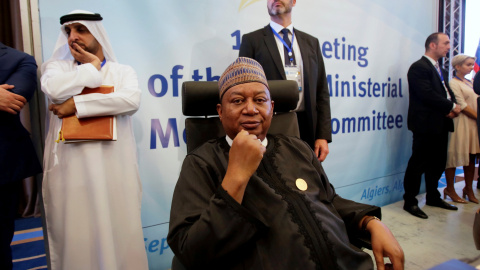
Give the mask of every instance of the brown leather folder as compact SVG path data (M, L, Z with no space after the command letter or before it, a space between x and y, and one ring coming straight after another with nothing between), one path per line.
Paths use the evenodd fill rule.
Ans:
M114 116L104 116L84 118L80 119L74 114L73 115L63 118L62 124L61 135L60 137L66 141L64 142L73 142L95 140L116 140L116 124ZM107 94L114 92L114 86L101 86L96 88L85 88L80 95L95 93Z

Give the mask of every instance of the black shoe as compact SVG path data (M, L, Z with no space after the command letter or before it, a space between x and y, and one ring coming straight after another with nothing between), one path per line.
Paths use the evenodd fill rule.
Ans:
M408 206L404 205L403 209L408 212L414 216L424 219L426 219L429 217L416 205Z
M455 206L448 203L443 200L439 199L441 200L436 201L432 203L427 201L426 204L427 205L435 207L438 207L449 210L457 210L459 209Z

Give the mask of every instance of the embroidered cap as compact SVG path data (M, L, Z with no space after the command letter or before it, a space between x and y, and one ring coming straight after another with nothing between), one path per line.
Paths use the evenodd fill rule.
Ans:
M239 57L230 65L227 68L221 76L218 82L219 88L219 92L220 100L222 100L223 96L227 90L234 86L245 83L256 82L262 83L269 89L266 77L262 67L256 60L250 58L244 57Z

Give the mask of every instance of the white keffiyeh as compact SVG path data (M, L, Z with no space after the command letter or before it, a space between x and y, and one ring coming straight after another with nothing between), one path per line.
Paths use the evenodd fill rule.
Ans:
M90 32L100 44L102 46L104 57L109 61L113 62L117 62L117 61L105 29L101 21L78 20L74 21L69 21L65 23L61 26L61 31L58 38L51 58L45 62L42 66L42 74L46 66L50 62L60 60L74 60L69 48L68 42L68 38L67 34L65 30L65 25L76 23L82 24L86 26ZM82 10L74 10L68 14L95 14L93 12Z

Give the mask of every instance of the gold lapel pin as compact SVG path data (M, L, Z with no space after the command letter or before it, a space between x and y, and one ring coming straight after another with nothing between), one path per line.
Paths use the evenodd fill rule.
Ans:
M305 180L301 178L298 178L296 181L296 185L298 189L302 191L306 191L308 187L308 186Z

